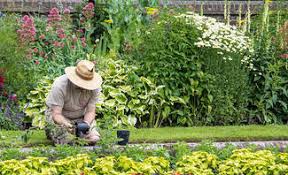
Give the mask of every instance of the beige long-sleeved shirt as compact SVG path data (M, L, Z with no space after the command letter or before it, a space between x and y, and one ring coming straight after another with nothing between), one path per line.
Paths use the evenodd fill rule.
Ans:
M95 90L85 90L80 88L75 85L68 79L67 75L63 75L59 77L54 81L54 82L46 100L46 104L49 110L53 105L62 107L62 115L67 118L70 119L75 119L80 118L84 116L86 107L92 104L94 107L99 100L99 97L101 90L100 88Z

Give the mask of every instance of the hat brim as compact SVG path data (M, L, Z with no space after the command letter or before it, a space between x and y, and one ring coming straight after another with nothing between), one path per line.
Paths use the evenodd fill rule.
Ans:
M93 78L90 80L86 80L82 78L76 74L76 67L67 67L66 69L65 67L65 72L68 78L71 82L79 87L83 88L84 89L90 90L94 90L101 87L102 81L102 80L101 76L97 73L94 72Z

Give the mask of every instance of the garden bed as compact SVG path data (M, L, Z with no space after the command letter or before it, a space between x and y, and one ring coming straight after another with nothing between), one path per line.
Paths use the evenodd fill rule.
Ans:
M102 174L125 175L123 174L138 175L169 175L201 174L206 175L223 174L253 174L257 173L266 174L288 174L288 154L285 149L282 153L276 148L271 147L270 149L262 150L257 150L253 147L242 149L238 149L232 145L226 145L223 149L218 149L207 143L203 143L191 150L186 144L176 144L170 149L159 147L153 150L149 150L139 147L127 147L122 150L109 148L108 150L97 150L84 151L76 147L59 146L51 152L51 149L45 147L26 153L21 153L15 149L8 149L0 152L0 170L1 174L9 175L40 174L79 174L83 175Z

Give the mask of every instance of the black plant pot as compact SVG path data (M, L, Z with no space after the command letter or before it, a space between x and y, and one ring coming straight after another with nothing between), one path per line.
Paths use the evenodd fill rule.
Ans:
M117 130L117 138L119 139L123 139L117 142L119 143L117 144L122 145L127 145L129 141L130 131L128 130Z

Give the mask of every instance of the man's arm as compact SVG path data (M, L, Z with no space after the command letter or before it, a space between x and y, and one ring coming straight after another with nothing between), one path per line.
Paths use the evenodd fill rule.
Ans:
M63 125L68 128L73 128L73 126L62 114L62 107L53 105L51 109L52 109L52 118L54 122L60 125Z
M88 105L84 116L84 122L85 122L90 126L93 120L95 120L95 114L96 106Z

